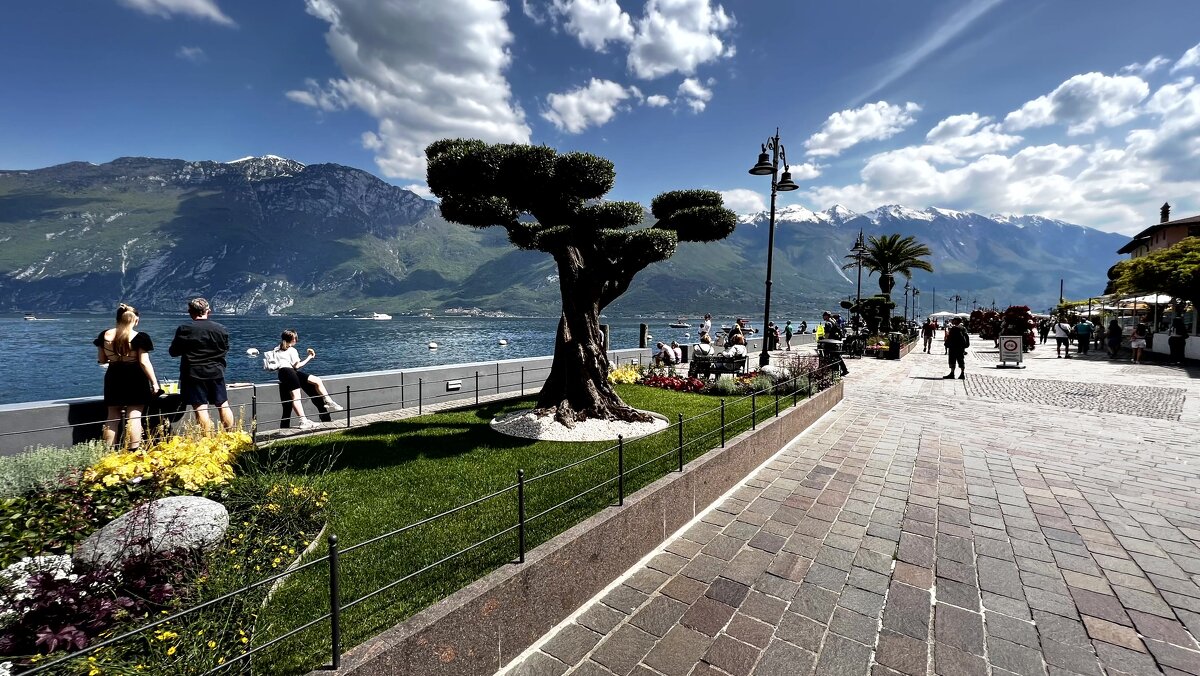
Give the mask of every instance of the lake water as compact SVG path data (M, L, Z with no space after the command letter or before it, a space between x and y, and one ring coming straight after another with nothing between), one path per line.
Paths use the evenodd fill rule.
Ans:
M558 318L396 317L392 320L378 321L350 318L312 317L216 317L229 330L231 341L226 382L266 382L273 378L261 369L261 359L246 356L247 348L267 349L276 346L282 329L293 328L300 334L298 351L311 346L318 355L305 369L314 376L551 355ZM0 388L0 404L101 395L104 372L96 362L96 349L92 343L97 334L113 325L111 315L54 315L47 319L29 322L18 316L0 317L0 348L4 356L4 387ZM655 339L694 343L699 319L692 319L693 329L671 329L669 319L615 319L607 319L613 349L636 348L640 323L647 323ZM140 321L139 330L148 333L156 346L150 357L160 380L178 379L179 361L166 354L176 326L187 320L186 315L166 316L148 314ZM717 318L713 325L728 324L733 318ZM431 341L439 344L438 350L427 349Z

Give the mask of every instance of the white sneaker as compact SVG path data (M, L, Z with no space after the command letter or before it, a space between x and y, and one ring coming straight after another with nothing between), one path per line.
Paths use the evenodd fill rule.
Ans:
M309 430L317 427L317 424L306 418L304 418L299 421L297 428L300 430Z
M334 401L330 399L325 401L325 405L327 409L336 412L344 410L344 407Z

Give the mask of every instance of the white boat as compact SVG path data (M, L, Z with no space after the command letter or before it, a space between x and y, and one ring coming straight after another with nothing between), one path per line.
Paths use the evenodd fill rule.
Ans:
M676 322L670 323L669 326L671 328L690 328L690 324L686 320L686 318L681 318L676 319Z
M24 320L31 321L36 321L37 317L32 313L26 312L28 313L24 313Z
M388 314L380 313L372 313L371 319L376 320L391 320L392 316Z

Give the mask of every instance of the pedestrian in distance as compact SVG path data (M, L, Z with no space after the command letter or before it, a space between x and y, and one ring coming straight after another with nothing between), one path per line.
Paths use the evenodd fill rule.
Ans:
M1121 345L1123 331L1117 319L1111 319L1105 334L1107 350L1110 359L1115 359L1118 357Z
M927 318L926 322L922 325L923 351L926 353L930 353L934 334L936 327L936 323L931 318Z
M959 379L965 379L965 354L970 342L966 328L962 324L962 319L955 316L946 332L946 343L950 373L943 379L954 379L956 366L960 372Z
M793 335L793 331L792 322L789 320L785 322L784 333L785 351L790 351L791 347L791 340Z
M837 321L836 316L826 311L823 314L822 335L824 340L830 341L841 339L844 335ZM848 375L849 371L841 354L840 346L835 344L827 343L824 351L826 355L826 359L831 363L837 363L843 376Z
M1078 347L1078 353L1084 355L1088 354L1091 342L1092 326L1090 322L1085 319L1081 319L1073 328Z
M1175 317L1171 326L1168 339L1168 344L1170 352L1170 363L1175 364L1183 364L1185 356L1186 344L1188 336L1188 330L1182 317Z
M802 320L800 324L799 331L800 334L806 334L808 331L808 326L806 320Z
M707 333L711 336L712 317L710 313L705 313L699 331L702 334Z
M1138 364L1142 363L1144 350L1147 346L1150 330L1144 318L1139 317L1139 322L1134 328L1131 337L1130 347L1133 353L1131 361Z
M93 342L97 349L97 362L106 366L104 381L104 402L107 409L107 417L101 428L102 438L107 447L114 447L116 439L116 422L124 409L127 415L128 425L127 434L130 450L139 448L143 437L141 418L147 404L161 392L149 354L154 349L149 334L135 330L140 320L138 312L133 306L122 303L117 308L114 327L101 332Z
M1095 349L1105 349L1105 338L1106 330L1103 321L1095 322L1095 328L1093 333L1095 342Z
M212 309L205 298L193 298L187 306L191 321L178 327L168 351L170 355L181 359L180 370L180 391L184 403L191 406L201 427L206 431L211 429L212 423L207 410L209 405L217 408L222 425L227 430L232 431L234 427L233 413L229 405L224 377L230 336L224 326L208 318Z
M1051 330L1052 322L1050 319L1042 319L1039 323L1040 344L1046 344L1048 336Z
M1065 358L1070 359L1070 339L1072 331L1071 325L1063 317L1054 323L1052 328L1056 342L1056 358L1064 357L1063 353L1065 350Z

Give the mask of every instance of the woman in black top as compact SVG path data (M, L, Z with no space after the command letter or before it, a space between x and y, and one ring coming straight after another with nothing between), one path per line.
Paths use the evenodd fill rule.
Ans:
M1109 324L1105 334L1107 347L1110 358L1116 358L1119 352L1122 340L1122 328L1117 319L1112 319Z
M111 448L115 443L116 428L112 421L118 420L123 409L127 410L129 447L133 449L139 448L142 439L141 417L146 405L158 393L159 385L148 354L154 347L148 335L135 330L139 320L137 309L125 304L119 304L116 314L116 326L100 333L93 342L98 347L97 358L98 363L108 365L104 380L104 401L107 408L107 422L102 425L102 439Z
M1169 333L1168 342L1171 363L1180 364L1184 363L1186 345L1188 334L1188 330L1182 317L1175 317Z

